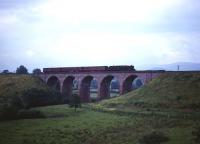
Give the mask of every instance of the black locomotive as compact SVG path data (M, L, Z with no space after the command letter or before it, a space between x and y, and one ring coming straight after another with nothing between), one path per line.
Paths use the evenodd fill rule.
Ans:
M117 66L99 66L83 67L66 67L50 68L44 68L43 71L45 73L69 73L84 72L96 72L111 71L135 71L135 70L134 66L130 65L131 66L127 65L121 65Z

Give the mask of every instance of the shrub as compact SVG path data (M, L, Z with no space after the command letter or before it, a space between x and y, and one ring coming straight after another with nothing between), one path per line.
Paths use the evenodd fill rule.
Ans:
M20 118L24 118L28 119L35 118L45 118L45 116L41 111L33 110L20 110L17 115L19 119Z
M23 92L22 100L23 98L25 108L28 109L31 107L41 106L48 105L58 104L61 103L61 98L62 100L61 94L55 91L51 90L40 89L34 88L30 88L32 89L29 89Z
M97 102L97 98L93 98L92 96L91 101L92 102Z
M199 126L195 128L193 132L192 130L192 134L194 137L194 141L198 144L200 143L200 126Z
M133 105L140 107L144 106L145 103L142 101L137 101L133 103L135 104Z
M179 101L183 98L180 96L176 96L176 100Z
M164 135L163 133L159 132L153 132L151 133L146 135L142 137L139 141L140 144L162 144L160 143L165 142L169 141L169 138Z
M0 110L1 108L0 112L1 110L0 115L0 120L8 120L17 119L17 115L18 109L15 109L17 108L9 104L3 104L5 105L1 106Z
M22 117L24 118L33 117L37 117L37 115L41 115L39 113L35 112L31 114L27 114L26 112L21 114L21 112L19 113L22 109L28 109L32 107L49 105L58 104L60 103L62 98L60 94L61 93L56 92L52 90L52 91L48 89L43 89L31 88L29 89L27 91L27 89L23 92L19 94L17 93L13 94L13 96L1 96L0 101L0 120L8 120L17 119Z
M20 98L21 97L15 96L11 97L11 98L6 100L6 102L3 102L5 103L1 105L0 110L0 120L8 120L17 119L18 117L17 112L18 114L18 111L24 107L23 104L23 103Z
M81 100L78 94L73 94L70 98L69 105L70 107L74 107L75 108L75 112L76 112L76 108L81 107Z

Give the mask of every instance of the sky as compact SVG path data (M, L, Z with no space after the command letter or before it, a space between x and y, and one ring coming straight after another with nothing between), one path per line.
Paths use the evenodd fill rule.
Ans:
M115 65L133 65L136 67L151 65L159 65L180 62L191 62L200 63L200 0L83 0L36 0L32 1L24 0L0 0L0 71L7 69L14 72L19 65L23 65L27 67L30 73L35 68L53 67Z

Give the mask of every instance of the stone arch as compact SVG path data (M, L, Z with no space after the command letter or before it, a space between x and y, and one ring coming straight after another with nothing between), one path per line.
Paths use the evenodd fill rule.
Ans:
M110 97L110 84L112 80L114 77L115 76L109 75L105 77L104 77L100 84L100 89L99 98L100 100L103 99Z
M126 77L122 84L122 89L121 93L124 94L131 91L132 89L132 85L133 81L138 77L135 75L131 75L127 77Z
M79 93L80 97L83 102L90 102L90 87L91 81L95 78L93 76L89 75L87 76L86 76L81 80L80 85L80 86L79 90L80 88Z
M68 99L72 96L73 90L73 82L75 78L73 76L69 76L65 78L63 82L62 89L62 95L64 99L65 102L66 100L66 102L70 100Z
M52 77L49 77L47 81L47 85L54 90L59 91L60 93L60 88L61 88L59 79L57 78L59 77L54 76L50 76Z

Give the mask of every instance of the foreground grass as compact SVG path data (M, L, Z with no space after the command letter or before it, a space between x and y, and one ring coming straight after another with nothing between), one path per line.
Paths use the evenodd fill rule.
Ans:
M162 133L170 139L166 144L195 144L193 140L195 136L192 135L192 131L194 131L196 127L200 124L199 120L157 117L128 116L122 115L97 112L85 109L78 109L78 112L74 113L74 109L70 108L66 105L59 105L53 106L37 108L33 109L42 111L46 118L40 119L26 119L3 122L0 122L0 143L3 144L70 144L133 144L137 144L142 137L153 132L154 131Z

